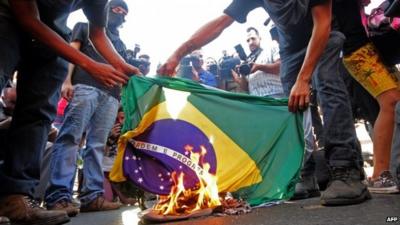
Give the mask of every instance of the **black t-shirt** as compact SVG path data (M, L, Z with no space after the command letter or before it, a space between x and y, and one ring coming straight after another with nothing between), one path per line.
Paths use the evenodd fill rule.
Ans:
M36 0L38 7L41 21L62 37L65 41L70 42L71 36L71 31L67 26L67 20L70 13L78 9L82 9L90 22L90 23L101 27L105 27L107 20L107 13L106 8L107 0ZM46 61L53 60L59 56L59 54L45 44L32 37L29 33L26 33L20 37L27 43L26 47L22 49L22 55L28 57L32 57L32 64L45 63Z
M90 23L101 27L105 27L107 23L107 14L106 5L109 0L36 0L38 5L41 21L43 22L60 35L66 40L69 41L70 39L71 31L66 25L69 14L75 10L82 9L87 18Z
M366 32L362 22L360 11L360 6L357 0L334 0L333 5L333 11L335 18L337 21L339 26L339 30L346 36L346 40L343 47L343 51L344 55L348 55L361 47L366 44L369 40Z
M263 7L269 15L272 20L275 24L278 30L280 41L280 50L281 57L285 57L286 54L290 54L299 50L307 46L312 33L313 23L311 13L311 8L326 1L327 0L277 0L273 1L261 0L234 0L223 12L228 15L238 22L242 23L246 22L246 19L249 12L258 7Z
M79 41L81 44L80 51L82 52L94 60L98 62L106 63L106 60L101 56L100 56L92 45L89 39L88 24L86 23L77 23L74 28L72 34L72 41ZM120 87L116 86L112 88L109 88L103 85L96 80L84 70L80 66L75 66L72 76L72 84L84 84L90 86L95 87L108 93L117 99L120 99ZM114 35L110 38L111 34L107 30L107 35L110 39L118 53L124 57L126 48L122 41L119 39L118 35Z

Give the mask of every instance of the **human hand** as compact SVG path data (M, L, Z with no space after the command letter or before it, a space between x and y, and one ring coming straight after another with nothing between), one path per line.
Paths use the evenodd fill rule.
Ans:
M290 112L297 112L298 110L302 111L306 109L308 107L310 100L310 87L309 82L305 81L298 79L300 80L297 80L293 87L292 86L291 92L289 97L288 108Z
M110 88L117 85L125 84L129 78L127 75L111 66L107 64L95 62L93 60L93 62L89 64L86 66L86 70L98 81L104 85Z
M252 74L253 73L259 70L260 70L260 64L254 63L250 63L251 69L250 73Z
M116 69L121 72L129 76L136 75L142 75L140 71L137 67L135 67L129 64L124 62L124 63L121 64L117 66L115 66Z
M112 129L111 128L110 137L113 137L111 138L115 139L119 137L121 133L122 125L119 123L115 123Z
M64 82L62 86L61 93L62 97L65 98L68 102L71 101L74 92L73 87L71 83L72 82Z
M232 68L231 73L231 74L235 82L236 81L237 82L240 78L239 79L239 74L234 70Z
M179 64L180 60L176 57L170 57L166 62L165 64L160 67L157 71L158 74L164 76L168 76L172 77L176 75L176 68Z

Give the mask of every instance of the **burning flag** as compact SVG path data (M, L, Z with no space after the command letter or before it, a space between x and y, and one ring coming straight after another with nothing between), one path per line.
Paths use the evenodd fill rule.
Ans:
M197 83L187 80L163 77L154 79L134 76L123 90L122 102L125 114L124 135L120 138L118 155L110 178L117 182L128 179L146 191L165 196L170 195L172 190L184 195L197 190L203 185L207 195L195 192L196 196L210 200L210 207L218 204L215 199L215 192L231 192L248 201L252 206L272 201L288 199L292 196L302 162L304 147L302 120L301 115L288 112L286 100L277 100L209 89ZM202 204L202 199L197 199L192 207ZM160 207L161 210L169 210L167 204ZM178 202L180 196L175 196L174 204ZM211 184L215 178L216 187Z

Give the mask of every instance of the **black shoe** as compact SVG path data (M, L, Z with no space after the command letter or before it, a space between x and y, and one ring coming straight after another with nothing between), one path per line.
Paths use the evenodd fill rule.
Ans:
M46 210L40 207L36 201L27 196L21 195L10 195L5 197L0 200L0 215L8 217L11 221L13 225L57 225L69 222L69 218L65 211L51 210Z
M318 186L317 180L316 180L315 176L305 176L301 178L300 182L297 183L295 187L295 192L291 200L296 200L305 199L309 198L316 197L320 196L320 192Z
M372 198L366 186L362 181L363 174L360 170L347 168L333 168L331 172L332 179L327 188L322 194L320 200L322 205L329 206L347 205L363 203L366 200Z

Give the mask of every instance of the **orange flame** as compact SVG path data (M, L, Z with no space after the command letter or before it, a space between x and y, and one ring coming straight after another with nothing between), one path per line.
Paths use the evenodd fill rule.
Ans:
M176 172L171 173L171 178L174 184L168 196L160 196L159 202L154 206L154 210L163 215L173 215L188 214L194 211L207 208L212 208L221 205L218 194L217 177L209 173L210 167L210 163L204 163L204 157L207 153L205 146L200 146L200 153L191 152L191 160L197 164L202 166L203 171L199 173L196 169L196 174L199 182L194 189L185 189L184 184L184 173L181 172L178 176Z

